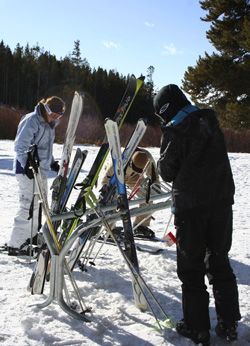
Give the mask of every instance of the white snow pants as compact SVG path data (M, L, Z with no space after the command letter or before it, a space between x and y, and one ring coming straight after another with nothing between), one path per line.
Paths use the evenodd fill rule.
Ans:
M29 179L26 175L20 174L16 174L16 178L18 183L19 203L19 208L14 219L12 231L8 245L9 247L19 248L27 239L31 237L32 220L28 220L29 216L29 212L32 200L34 195L33 223L33 227L32 234L33 238L37 233L38 229L39 199L37 192L36 184L34 179ZM44 175L42 179L47 193L47 179Z

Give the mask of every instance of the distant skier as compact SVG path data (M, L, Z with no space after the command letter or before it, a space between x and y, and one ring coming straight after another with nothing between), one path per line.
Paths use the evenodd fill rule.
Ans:
M149 151L143 148L138 147L129 162L125 170L125 182L129 189L133 189L140 176L142 178L140 182L138 191L135 195L139 198L146 198L147 191L148 187L149 189L148 182L151 186L153 183L157 190L152 189L150 190L152 194L159 193L160 189L159 184L159 175L158 175L156 163ZM133 225L134 230L134 234L138 236L143 237L151 238L155 236L154 232L149 228L152 217L152 213L147 213L149 214L137 216L134 220ZM105 187L108 182L109 178L113 175L113 168L112 164L106 167L105 175L101 183L103 185L102 192L105 192ZM112 224L112 228L116 227Z
M175 85L171 84L162 88L154 99L154 106L156 114L166 124L162 126L163 133L158 164L159 173L165 182L173 182L172 187L173 211L175 218L175 222L177 241L177 274L182 283L183 320L178 323L176 328L178 333L203 345L209 345L210 339L209 331L210 327L209 312L209 295L206 289L204 277L207 275L209 283L213 285L213 291L218 322L215 330L219 336L229 340L237 340L237 322L241 317L239 309L238 294L236 279L228 259L228 253L231 247L232 237L232 207L235 189L231 170L222 132L214 111L210 109L200 109L190 104L183 92Z
M30 237L31 231L29 216L29 211L33 197L34 187L33 173L29 165L27 152L32 145L36 145L39 159L39 165L41 170L42 178L47 188L47 175L50 170L58 172L59 168L58 161L55 161L52 152L55 135L55 128L64 112L65 112L65 104L63 100L55 95L46 99L41 100L36 106L34 111L26 115L19 124L14 144L15 155L14 162L14 170L18 184L19 194L19 208L15 217L11 235L8 244L8 254L13 255L26 254L28 245L27 239ZM33 226L34 236L36 235L38 226L38 200L34 200L33 215ZM26 243L26 246L21 246Z

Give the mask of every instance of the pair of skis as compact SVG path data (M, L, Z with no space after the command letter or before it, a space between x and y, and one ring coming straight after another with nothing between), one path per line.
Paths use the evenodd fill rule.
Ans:
M108 154L108 144L106 138L105 138L101 147L100 148L95 160L87 176L81 184L81 191L74 206L74 209L76 216L71 222L66 222L67 225L63 231L59 240L60 248L76 227L80 218L85 213L85 201L91 193L94 186L97 180L102 167ZM65 179L71 152L74 141L76 128L71 130L75 122L76 127L79 119L75 116L73 120L69 122L64 148L60 167L66 167L60 174L63 178L58 178L58 181L54 185L56 192L52 198L52 213L63 211L62 206L65 206L66 200L64 197L60 197L63 192L63 187L65 187ZM143 83L144 77L141 77L137 79L132 75L129 80L128 85L116 112L114 118L120 126L121 126L133 102ZM49 253L47 249L46 250L42 250L39 256L36 267L32 275L30 282L30 289L33 294L42 294L43 292L49 257ZM78 98L74 104L74 98L71 111L73 119L73 114L79 106L80 99ZM80 112L78 112L79 116L80 118Z
M73 207L74 212L76 216L71 222L67 222L60 239L62 245L72 233L77 226L80 218L85 212L86 204L91 201L92 191L98 179L101 170L107 157L109 151L109 147L108 142L106 137L105 137L101 146L94 161L88 174L85 178L81 184L77 184L80 186L81 190L77 199ZM132 75L129 80L128 84L121 101L113 118L113 120L117 122L119 129L122 126L125 119L134 100L142 86L144 81L144 76L136 79L134 75Z
M147 127L144 119L140 119L137 123L136 127L127 144L122 154L122 165L121 169L124 170L140 142L142 138L145 133ZM74 244L68 260L69 265L72 271L77 262L84 248L87 241L91 236L96 229L90 228L85 232L76 240ZM102 206L106 205L111 199L114 195L116 191L116 178L114 173L105 189L105 193L102 193L98 201L98 205ZM92 203L91 207L94 208L96 207L96 203L92 199ZM117 124L116 121L112 123Z
M121 216L124 232L124 245L125 249L123 253L126 258L128 259L136 273L139 273L139 265L137 257L136 248L133 235L133 229L131 221L130 212L128 203L126 187L124 173L124 168L121 150L119 131L118 127L116 123L109 119L107 119L105 125L106 131L110 149L110 152L112 159L114 171L114 179L116 182L118 195L117 202L117 210L122 212ZM147 302L141 288L138 277L136 281L134 274L132 276L132 284L134 296L135 303L138 308L142 310L146 310L148 306L147 307ZM115 237L113 237L116 243L118 244ZM112 235L112 231L110 230Z
M150 309L155 318L159 328L163 330L164 327L173 328L175 324L173 320L167 315L144 280L140 273L135 244L134 240L127 195L124 175L123 162L118 127L116 123L109 119L105 122L105 127L108 139L114 169L114 173L118 192L118 199L117 208L122 212L121 216L124 232L124 242L125 250L122 249L119 242L113 234L108 222L105 222L105 217L103 214L106 228L116 244L126 263L131 273L134 297L136 306L143 311ZM151 302L150 301L149 296L153 299L156 306L164 318L164 326L158 318Z
M64 145L60 163L60 168L57 176L53 182L52 187L52 201L50 210L47 204L47 196L42 190L42 184L39 180L39 174L37 177L36 185L40 184L41 195L46 216L46 222L43 227L43 231L49 231L51 235L51 240L59 252L60 249L60 245L58 241L56 231L60 223L58 222L52 223L50 217L50 213L55 214L61 213L64 209L78 174L85 159L88 151L77 150L73 164L69 174L68 174L71 155L75 139L76 130L82 113L84 102L84 95L75 91L72 103ZM49 250L44 243L38 256L37 262L31 277L30 282L28 287L32 294L42 294L44 286L48 262L49 260ZM35 170L36 169L35 165L39 163L33 162Z
M108 139L114 169L114 173L118 192L118 199L117 208L122 212L121 216L124 232L124 244L125 250L122 249L119 242L113 234L108 222L105 222L105 216L103 215L106 228L116 244L126 263L130 271L132 279L132 285L136 307L143 311L147 310L149 308L154 316L159 327L162 331L163 326L157 315L152 303L149 298L153 299L155 305L164 318L165 320L165 327L172 328L174 327L174 322L165 312L144 280L140 273L135 244L134 240L127 195L126 188L120 142L119 131L116 123L109 119L105 122L105 127Z

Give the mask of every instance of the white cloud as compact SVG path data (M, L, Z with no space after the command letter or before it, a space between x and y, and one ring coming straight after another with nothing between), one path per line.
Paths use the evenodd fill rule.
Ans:
M165 45L163 46L163 50L162 54L165 55L178 55L183 53L183 52L177 49L173 43L169 44L171 45Z
M155 24L153 23L151 23L147 21L145 21L144 24L145 26L153 28L154 26L155 28Z
M118 44L112 41L103 41L102 44L108 49L116 49L120 46Z

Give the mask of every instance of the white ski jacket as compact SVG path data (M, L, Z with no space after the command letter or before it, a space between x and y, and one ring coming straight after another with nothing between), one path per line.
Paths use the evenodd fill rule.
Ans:
M49 124L45 121L41 114L39 105L37 105L34 110L34 111L26 115L21 121L18 126L17 132L14 144L15 156L13 168L16 174L24 174L24 168L26 164L27 158L27 152L32 145L37 145L38 153L40 164L41 173L46 175L50 169L50 165L54 160L52 152L53 148L53 144L55 136L55 126L58 124L55 122Z

